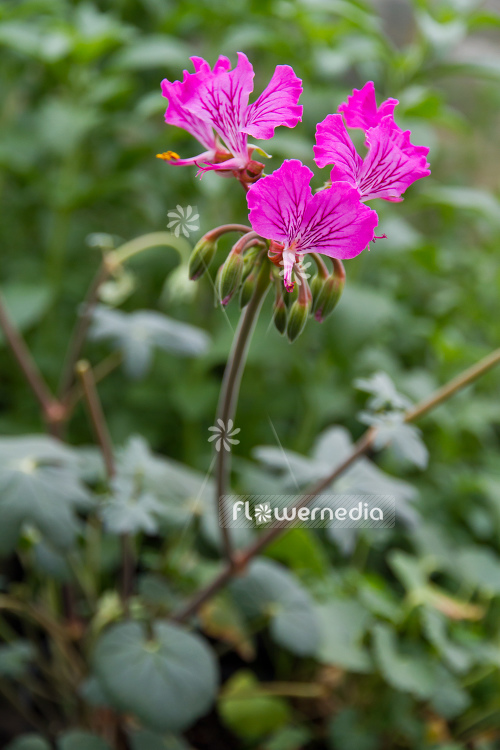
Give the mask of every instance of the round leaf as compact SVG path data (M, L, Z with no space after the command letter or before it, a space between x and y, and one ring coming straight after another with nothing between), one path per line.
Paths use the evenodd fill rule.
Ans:
M157 731L179 731L190 725L210 708L217 690L217 676L214 656L201 638L172 624L153 623L153 638L149 639L142 624L135 622L127 622L115 626L107 631L98 642L94 655L94 669L100 683L114 706L120 710L134 713L147 727Z

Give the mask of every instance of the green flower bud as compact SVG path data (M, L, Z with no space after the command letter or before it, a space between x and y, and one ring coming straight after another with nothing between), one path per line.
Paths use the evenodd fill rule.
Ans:
M289 341L292 342L301 334L306 324L311 307L311 300L309 296L308 300L297 299L292 305L289 311L287 327L286 331Z
M205 273L214 257L217 247L217 241L207 240L206 237L202 237L195 246L189 260L189 278L192 280L197 280Z
M220 276L218 288L219 296L222 305L227 305L233 295L237 290L241 282L244 264L244 260L240 253L230 253L225 262L222 266L220 272Z
M323 287L320 292L315 303L315 318L318 322L322 322L334 309L341 297L346 279L335 275L330 275L324 282Z
M240 306L240 309L243 309L249 302L255 288L257 277L255 270L246 276L241 286L239 302Z
M281 303L275 304L273 311L273 318L275 326L281 335L284 335L287 327L287 309L282 299Z
M310 280L310 288L312 295L313 300L312 303L312 307L313 313L316 309L319 296L323 288L325 281L318 273Z

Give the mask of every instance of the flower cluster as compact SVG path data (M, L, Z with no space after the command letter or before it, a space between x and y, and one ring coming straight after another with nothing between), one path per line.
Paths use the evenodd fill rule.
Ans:
M297 159L288 159L272 174L265 176L263 164L252 158L257 147L248 143L248 136L260 139L271 139L277 126L294 127L301 120L302 108L298 103L302 89L301 82L289 66L278 66L268 86L255 102L248 104L253 87L253 68L245 55L239 52L237 65L232 71L230 60L221 56L213 68L202 58L192 58L195 73L184 72L183 81L162 81L163 95L170 101L165 117L167 123L181 127L196 137L206 150L197 156L184 160L170 150L157 156L175 165L197 165L200 173L213 169L223 176L236 177L246 189L251 228L236 244L218 274L220 300L225 305L240 287L242 307L248 302L264 258L276 286L275 325L292 340L300 333L310 312L320 321L332 311L341 294L345 279L342 260L357 256L376 239L377 213L365 203L376 198L396 202L413 182L430 174L427 158L428 147L412 145L409 131L403 131L393 120L397 99L387 99L377 108L374 83L368 82L317 125L313 159L319 168L332 166L329 182L314 195L310 185L314 173ZM197 244L191 262L192 278L199 278L215 255L216 242L222 231L213 230ZM365 133L366 157L358 155L347 128L361 129ZM317 266L317 273L309 283L303 259L309 253ZM290 303L282 295L282 282L287 293L298 287L296 298ZM329 270L320 256L331 258L333 270Z

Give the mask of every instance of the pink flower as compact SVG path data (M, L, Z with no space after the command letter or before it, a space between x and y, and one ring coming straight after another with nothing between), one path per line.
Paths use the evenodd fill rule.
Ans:
M390 201L402 201L401 196L414 181L430 174L429 165L426 158L429 151L427 147L413 145L410 141L410 131L402 131L395 122L392 114L397 101L389 99L377 110L373 85L369 81L361 91L354 90L352 97L348 97L348 103L340 105L349 126L365 128L368 152L364 160L357 153L340 114L329 115L317 126L316 133L315 160L318 167L334 164L331 174L331 181L345 180L359 188L361 200L380 198Z
M170 82L165 79L162 83L162 94L170 101L165 116L166 123L183 128L193 135L206 149L203 153L188 159L181 159L173 152L157 155L176 165L196 164L202 171L211 170L240 173L248 168L258 178L263 168L258 162L252 162L251 156L255 147L248 144L248 135L260 139L268 139L272 137L277 126L293 127L301 120L302 107L297 104L302 91L301 83L290 66L284 65L277 66L269 85L254 103L249 104L249 97L253 89L254 70L244 53L238 53L238 64L232 71L230 59L220 56L212 71L207 61L197 57L191 57L195 70L194 74L184 71L183 81Z
M281 167L272 174L262 178L250 188L247 197L250 212L249 217L252 228L263 237L274 241L274 250L281 250L283 259L285 288L289 291L293 290L292 275L294 265L304 253L314 252L341 259L351 258L362 252L373 238L378 219L376 212L360 202L358 190L345 182L333 182L330 187L313 195L310 185L313 172L298 160L286 160Z

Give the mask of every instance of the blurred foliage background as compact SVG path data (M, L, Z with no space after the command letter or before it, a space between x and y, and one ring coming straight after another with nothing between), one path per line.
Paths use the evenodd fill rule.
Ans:
M189 157L198 146L186 133L164 124L160 80L180 78L191 54L214 60L244 50L256 69L255 92L263 90L277 64L290 64L304 81L304 121L291 132L283 128L264 146L273 156L268 172L286 158L299 158L313 168L314 127L356 87L374 79L379 99L397 97L397 123L412 130L414 142L429 145L432 176L412 186L401 205L377 203L381 229L388 237L348 264L346 290L336 313L322 325L311 322L293 347L271 325L271 299L267 300L251 348L237 416L241 442L234 455L234 487L245 491L275 492L287 487L289 464L301 475L298 454L318 457L317 435L324 434L323 455L340 455L347 433L330 428L338 424L356 438L364 428L357 416L367 398L352 382L383 370L409 399L418 400L499 344L500 3L469 0L217 0L117 0L113 3L28 0L0 4L1 104L0 122L2 289L10 311L50 384L56 387L78 307L101 259L99 245L116 246L143 233L166 230L167 212L177 205L197 207L201 229L178 247L184 264L197 238L217 224L247 219L245 198L232 182L207 173L199 182L191 168L174 168L154 158L167 148ZM328 539L309 533L290 532L270 551L321 604L328 643L305 660L270 646L268 634L238 640L238 659L223 656L223 692L216 715L186 736L193 747L326 748L361 750L397 748L495 748L500 731L500 489L498 372L493 372L420 422L430 458L425 472L393 450L377 457L378 473L369 480L399 495L407 513L394 531ZM152 450L196 470L200 484L212 458L207 429L213 422L221 376L233 334L227 318L216 305L208 277L195 284L178 272L179 251L155 247L129 262L135 287L119 306L122 311L155 310L208 331L213 341L206 354L196 359L178 358L158 347L148 371L116 369L98 386L114 443L121 446L140 434ZM213 532L201 540L188 533L188 546L165 566L158 535L140 543L139 567L180 581L180 592L206 578L218 559ZM3 338L0 342L0 432L5 438L41 432L44 424ZM327 684L327 695L317 699L261 694L244 701L251 680ZM4 590L27 575L31 586L19 595L44 597L47 591L7 556L3 580ZM68 441L76 447L93 442L85 411L79 406L69 427ZM85 353L94 365L110 353L110 341L88 341ZM286 466L275 464L273 449L280 444L290 452ZM221 634L206 613L205 631L215 640ZM234 301L226 311L233 328L240 312ZM5 715L4 742L25 726L11 730ZM328 177L316 170L316 187ZM221 262L230 244L220 243ZM106 586L113 586L112 561ZM34 543L24 538L26 556Z

